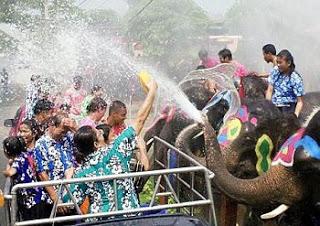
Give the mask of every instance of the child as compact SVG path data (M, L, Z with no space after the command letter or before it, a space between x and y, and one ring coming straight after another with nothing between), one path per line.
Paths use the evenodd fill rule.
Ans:
M12 177L13 181L13 185L22 183L26 183L37 182L36 177L35 169L32 167L32 163L29 162L28 156L25 145L24 139L21 137L7 137L3 142L4 154L9 160L7 167L7 169L3 172L5 176ZM52 207L52 202L48 195L44 191L43 187L36 187L34 188L24 189L20 189L18 193L18 205L19 213L21 214L22 220L30 220L42 218L49 218Z

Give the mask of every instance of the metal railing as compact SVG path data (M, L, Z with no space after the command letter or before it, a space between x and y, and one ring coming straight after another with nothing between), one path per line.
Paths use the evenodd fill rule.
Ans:
M155 158L154 163L163 168L162 169L140 172L135 172L124 174L113 175L85 178L75 178L66 180L48 181L39 182L24 184L16 184L11 190L10 194L5 196L7 206L7 210L10 215L10 225L18 226L27 225L51 224L55 223L73 221L79 221L91 218L107 218L113 216L136 214L152 211L161 210L174 209L178 212L182 212L190 215L194 215L194 208L205 206L205 210L208 211L208 219L206 219L210 225L217 225L214 204L211 187L211 179L214 175L213 173L196 161L170 144L158 137L154 137L154 141L160 142L168 148L167 155L168 165ZM115 197L115 210L108 212L103 212L91 214L82 214L78 205L69 188L69 184L79 183L109 181L113 181L116 198L117 196L117 185L116 181L127 178L137 178L139 177L154 177L154 190L148 207L143 207L127 210L118 210L118 201ZM17 195L20 189L39 187L44 187L47 186L57 186L59 192L65 189L71 198L72 202L61 204L55 203L49 218L32 220L20 222L18 220L18 212ZM178 156L187 160L190 166L174 168L170 168L169 164L170 160L171 152L175 152ZM59 206L73 206L78 215L54 217ZM198 191L195 186L195 174L199 174L203 175L206 190L205 195ZM160 196L168 196L172 197L175 203L171 204L160 204L156 205L156 198ZM180 187L186 188L191 193L192 200L182 201L180 195ZM191 184L184 180L182 175L191 174ZM173 185L169 178L172 174L176 180L176 186ZM167 184L163 187L163 181ZM177 162L180 162L178 157Z

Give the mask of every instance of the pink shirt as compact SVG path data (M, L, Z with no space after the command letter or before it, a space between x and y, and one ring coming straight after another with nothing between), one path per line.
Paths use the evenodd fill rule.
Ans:
M79 124L79 127L86 126L91 126L92 128L96 128L96 124L93 120L88 117L87 117L83 119L82 119Z
M64 96L66 103L67 103L71 106L70 113L74 115L80 115L81 111L81 105L86 95L86 91L82 89L78 90L76 90L72 87L66 91L66 92Z
M212 68L219 64L219 63L216 59L209 57L204 61L202 61L201 60L200 65L202 65L206 68Z
M236 67L235 73L234 76L237 77L243 77L247 75L248 73L248 72L244 66L245 65L243 65L236 61L232 61L232 62Z

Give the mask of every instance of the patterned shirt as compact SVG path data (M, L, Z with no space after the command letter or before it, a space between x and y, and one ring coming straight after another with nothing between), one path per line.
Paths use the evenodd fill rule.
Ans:
M48 173L49 180L57 180L65 178L65 171L74 165L75 162L73 154L73 139L72 135L69 131L59 142L53 139L47 134L43 135L36 143L35 148L34 157L36 165L36 169L37 173L45 172Z
M91 177L126 173L130 172L129 164L133 151L136 147L136 133L132 127L129 127L121 133L114 141L114 143L110 146L90 154L86 158L83 164L76 169L73 177L77 178ZM126 210L140 207L139 206L138 199L134 187L133 180L127 177L126 179L116 180L117 186L117 197L115 197L114 185L113 181L95 182L96 183L90 182L79 184L71 184L71 190L78 204L82 204L86 196L89 196L90 202L89 213L107 212L116 210L115 202L115 198L117 198L118 206L118 210Z
M16 169L17 173L13 177L13 184L37 182L36 175L35 171L33 167L33 163L32 152L22 152L19 156L15 158L13 162L12 167ZM18 195L18 200L19 204L25 208L29 209L34 206L41 203L41 202L45 202L49 204L53 202L51 200L42 187L38 187L36 188L20 189Z
M302 78L298 73L294 71L291 75L283 75L278 69L274 69L268 79L269 84L273 85L273 90L272 101L275 105L280 106L287 105L291 103L296 103L297 101L297 97L300 97L304 95L304 87Z

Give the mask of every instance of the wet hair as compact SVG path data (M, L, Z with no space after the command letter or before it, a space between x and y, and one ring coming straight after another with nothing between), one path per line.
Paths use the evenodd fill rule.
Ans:
M108 142L108 138L111 128L112 127L106 124L101 124L97 126L96 127L97 130L102 130L103 132L103 137L105 142Z
M71 109L71 105L70 105L66 103L62 104L61 104L59 108L61 110L69 111Z
M208 51L207 50L203 48L204 49L201 49L198 53L199 58L207 57L208 55Z
M276 49L274 45L272 44L267 44L265 45L264 45L262 49L265 54L267 54L271 53L272 55L276 55Z
M206 69L207 68L203 65L198 65L200 66L197 66L196 70Z
M87 107L87 113L94 112L95 112L100 109L105 109L107 108L107 104L105 100L103 98L99 97L94 97L90 102L90 103Z
M75 83L82 83L83 79L82 76L76 75L78 76L74 76L72 80L74 84Z
M91 94L95 94L93 93L96 92L102 89L102 87L98 85L94 85L91 89Z
M35 136L35 140L39 140L38 139L41 133L39 127L39 126L35 120L33 119L27 119L23 121L20 125L26 125L31 131Z
M218 54L220 57L224 59L228 57L230 61L231 59L232 61L232 54L230 50L226 48L225 48L221 50L220 50Z
M4 138L3 145L4 152L9 158L13 158L19 155L23 152L26 151L26 146L23 138L21 137L7 137L5 140Z
M74 136L74 142L76 149L76 159L78 162L82 162L86 156L87 156L92 153L96 150L95 143L97 140L97 135L95 130L90 126L82 126L84 127L80 127Z
M109 110L109 115L110 115L115 112L117 112L122 108L126 109L126 105L122 102L118 100L112 102L110 107Z
M60 126L64 118L66 118L66 115L62 113L58 113L60 114L57 114L53 116L50 118L48 124L49 122L49 125L53 126L58 127Z
M42 100L38 100L33 108L34 115L37 115L44 111L48 111L53 109L55 104L50 101L45 99L40 99Z
M294 59L292 55L288 50L284 49L285 50L281 50L278 54L277 57L285 59L286 62L289 63L290 63L289 69L289 73L291 76L291 73L295 71L295 66Z

